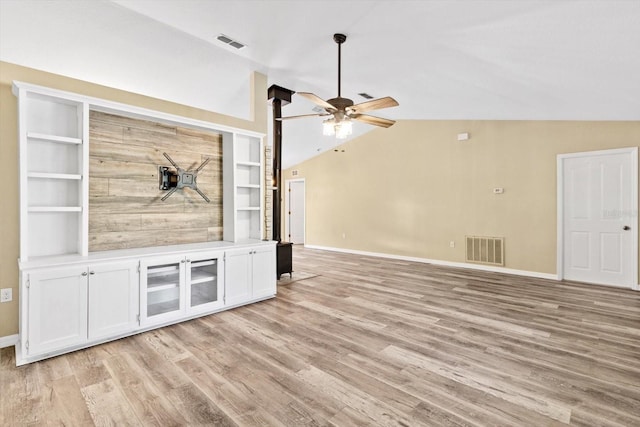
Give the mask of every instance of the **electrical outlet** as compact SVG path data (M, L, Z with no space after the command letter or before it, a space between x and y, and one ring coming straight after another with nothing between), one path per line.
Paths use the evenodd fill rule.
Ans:
M12 288L3 288L5 289L0 289L0 302L8 302L12 301Z
M455 241L450 241L450 242L449 244L450 248L455 248Z

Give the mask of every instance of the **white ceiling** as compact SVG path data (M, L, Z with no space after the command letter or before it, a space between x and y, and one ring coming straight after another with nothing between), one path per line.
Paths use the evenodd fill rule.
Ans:
M393 96L401 106L372 114L395 119L601 120L640 120L640 0L463 1L271 0L74 0L0 0L0 59L117 88L241 117L248 117L248 78L253 69L267 74L270 82L297 91L311 91L325 99L337 96L337 48L331 36L338 31L349 35L342 52L343 69L342 95L361 103L358 92L368 92L376 97ZM283 132L283 167L287 167L337 145L336 139L321 136L320 117L285 122ZM294 102L283 108L283 115L312 113L313 104L294 96ZM215 40L221 32L249 46L239 52ZM371 125L357 124L355 136L374 129Z

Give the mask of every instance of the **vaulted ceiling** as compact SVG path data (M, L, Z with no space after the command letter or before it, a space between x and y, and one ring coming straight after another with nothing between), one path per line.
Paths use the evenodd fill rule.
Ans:
M480 1L341 0L308 1L292 0L102 0L76 1L0 0L0 60L11 62L138 93L241 117L248 117L248 78L253 69L269 75L269 82L297 91L313 92L325 99L337 96L337 48L331 36L338 31L349 36L343 47L342 95L359 102L365 100L357 94L363 91L376 97L393 96L401 106L373 113L391 119L600 120L640 120L640 1L593 0ZM283 165L287 167L333 147L339 142L321 134L321 117L284 122ZM283 108L284 115L312 113L313 104L294 95L294 102ZM216 40L221 33L248 45L239 51ZM366 124L356 124L353 137L376 129Z

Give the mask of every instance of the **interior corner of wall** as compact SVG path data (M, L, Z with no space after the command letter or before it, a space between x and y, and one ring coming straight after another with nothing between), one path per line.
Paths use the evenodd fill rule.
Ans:
M267 109L266 105L267 93L267 77L265 74L255 71L251 74L250 83L250 120L253 121L261 132L267 133Z

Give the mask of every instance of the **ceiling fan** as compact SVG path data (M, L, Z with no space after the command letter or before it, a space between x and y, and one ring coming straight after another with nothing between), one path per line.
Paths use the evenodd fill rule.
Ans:
M313 93L303 92L296 93L319 106L326 111L322 113L301 115L284 117L279 120L295 119L307 117L328 116L333 116L323 121L323 133L326 135L335 135L339 139L344 139L352 133L352 120L358 121L373 125L387 128L393 125L396 121L369 115L363 113L370 111L392 107L399 105L397 101L390 97L375 99L354 105L354 102L350 99L341 97L341 46L346 40L347 36L343 34L338 33L333 35L333 39L338 45L338 96L325 101Z

